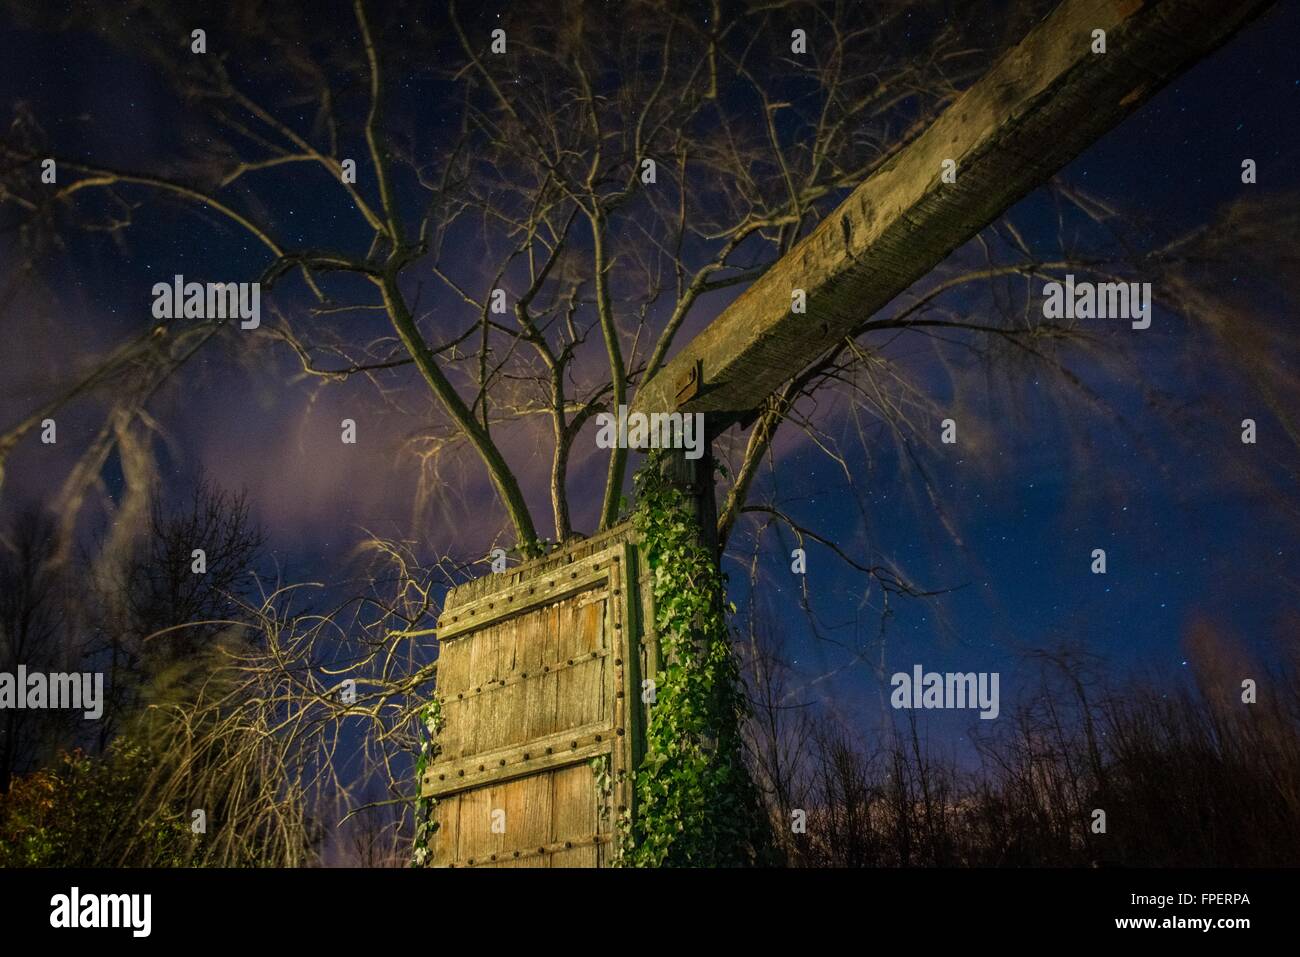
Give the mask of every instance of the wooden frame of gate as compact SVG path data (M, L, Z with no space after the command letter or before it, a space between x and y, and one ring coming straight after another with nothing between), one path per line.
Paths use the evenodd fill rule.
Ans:
M422 794L436 799L434 814L438 825L432 840L433 866L596 867L613 864L620 832L633 815L632 772L643 755L646 712L641 702L642 678L654 676L660 668L658 644L640 623L654 620L642 588L642 562L627 525L544 557L460 586L448 595L439 623L438 692L445 720L437 740L441 750L421 781Z

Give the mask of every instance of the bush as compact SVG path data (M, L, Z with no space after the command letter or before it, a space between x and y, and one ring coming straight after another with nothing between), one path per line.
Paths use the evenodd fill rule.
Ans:
M92 757L77 749L63 752L52 766L14 779L8 793L0 796L0 867L30 867L189 866L195 863L197 843L183 811L139 821L138 798L155 759L148 749L127 741L114 746L104 757Z

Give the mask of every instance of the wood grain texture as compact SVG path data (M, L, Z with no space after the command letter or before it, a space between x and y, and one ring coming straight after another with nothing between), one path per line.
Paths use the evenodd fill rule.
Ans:
M1045 181L1174 78L1232 36L1245 23L1271 4L1271 0L1066 0L963 94L922 134L882 166L637 391L632 410L646 413L675 410L680 381L701 362L704 385L681 409L694 412L742 413L757 407L764 398L872 316L1027 193ZM942 163L948 158L957 161L956 183L941 182ZM792 290L806 291L806 314L792 313ZM1106 30L1106 53L1092 53L1093 30Z
M437 799L434 866L481 867L591 867L610 862L615 806L630 801L629 767L637 735L626 730L626 697L637 669L630 652L628 626L640 619L628 602L639 603L637 579L638 560L626 527L600 540L598 549L579 542L570 552L533 563L517 575L491 575L489 584L459 589L443 611L455 633L441 644L437 681L446 719L438 740L441 750L421 781L422 793ZM592 758L608 761L615 782L610 796L597 791ZM493 811L504 813L504 831L493 832Z

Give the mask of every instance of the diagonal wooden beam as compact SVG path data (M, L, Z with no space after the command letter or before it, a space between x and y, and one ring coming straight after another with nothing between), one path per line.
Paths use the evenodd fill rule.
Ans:
M837 209L739 297L638 392L632 410L741 413L752 409L785 381L903 291L1032 189L1036 188L1175 77L1216 48L1272 2L1262 0L1065 0L943 113L925 132L860 185ZM957 161L955 184L941 181L944 160ZM792 312L792 292L806 291L806 314ZM1093 30L1105 30L1106 53L1093 53Z

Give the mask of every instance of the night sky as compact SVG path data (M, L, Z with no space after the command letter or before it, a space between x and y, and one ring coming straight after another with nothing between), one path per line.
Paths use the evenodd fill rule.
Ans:
M974 404L967 389L958 419L963 443L926 449L922 458L948 523L888 441L866 454L849 438L850 423L833 400L815 414L820 429L842 440L855 488L848 489L843 470L793 429L776 443L779 479L764 475L750 500L772 502L856 555L891 564L924 590L952 590L932 600L894 597L884 631L884 670L1000 671L1004 714L1033 688L1029 651L1068 645L1095 654L1115 679L1142 676L1169 683L1187 672L1187 629L1203 619L1265 663L1295 627L1297 564L1294 514L1297 450L1243 375L1186 348L1201 332L1158 310L1150 333L1115 340L1131 351L1127 375L1081 363L1081 373L1112 411L1046 397L1050 386L1033 375ZM362 530L420 541L428 559L445 552L467 562L483 556L500 530L500 513L477 461L445 477L464 486L438 513L413 509L418 467L404 446L428 400L413 371L405 371L400 411L383 408L363 382L326 386L294 376L294 356L266 349L250 357L208 354L156 409L164 434L157 447L167 490L182 495L200 470L225 487L246 490L271 545L265 574L341 583ZM1265 197L1296 190L1300 73L1291 39L1300 34L1300 2L1286 2L1174 83L1064 170L1061 177L1125 209L1155 239L1211 221L1221 205L1250 188ZM20 290L0 311L0 424L7 427L48 397L52 383L149 322L151 284L179 273L196 278L253 279L265 265L264 250L226 225L171 204L143 203L121 247L103 235L74 235L41 275L46 291ZM27 101L60 152L112 166L157 169L168 162L182 109L153 69L84 33L56 34L4 25L0 37L0 104ZM791 703L816 702L865 732L879 720L881 608L863 603L864 579L819 545L808 543L810 614L801 609L800 584L789 569L792 535L772 529L762 550L761 607L796 676ZM321 237L364 250L365 234L348 208L324 200L317 170L286 191L259 194L288 245L308 245ZM55 488L97 420L85 409L60 421L60 446L51 452L29 435L9 464L0 507L6 512ZM500 429L511 461L522 473L540 530L548 530L547 453L526 427ZM605 464L590 441L579 441L571 481L577 528L593 529ZM395 111L415 109L428 135L439 135L438 78L418 70L394 80ZM1010 212L1034 249L1055 243L1056 207L1038 190ZM745 563L757 520L740 522L724 565L743 613L750 598ZM1294 329L1295 306L1249 288L1242 289L1259 324ZM966 731L979 722L968 712L931 720L956 761L970 760ZM919 377L941 396L948 385L917 344L902 339L886 348L903 361L913 349ZM677 341L678 346L727 303L734 290L712 295ZM340 445L337 422L350 415L360 422L359 446ZM1249 416L1259 423L1259 444L1242 445L1238 421ZM1246 156L1258 161L1259 184L1243 187L1239 167ZM351 36L347 15L322 8L339 38ZM1271 490L1239 480L1248 464L1272 479ZM383 318L353 319L363 336L385 334ZM1106 548L1109 574L1090 574L1091 550ZM444 291L425 281L421 309L437 308ZM286 312L303 305L300 289L273 300ZM960 303L976 315L990 305L974 290ZM1152 391L1178 413L1174 422L1151 407ZM1272 357L1294 377L1296 352ZM448 300L446 329L466 317ZM12 235L2 235L0 262L10 258ZM490 12L466 24L487 29ZM976 254L969 243L953 261Z

